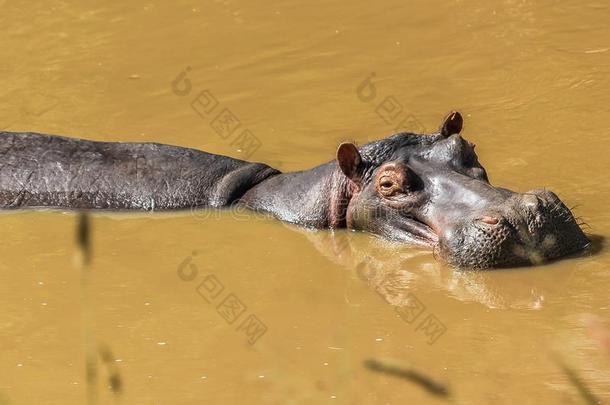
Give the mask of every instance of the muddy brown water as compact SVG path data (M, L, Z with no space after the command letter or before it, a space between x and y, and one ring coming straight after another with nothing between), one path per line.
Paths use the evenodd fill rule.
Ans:
M601 241L598 254L520 270L471 273L450 270L427 252L387 245L367 235L347 232L309 232L246 213L193 213L150 215L95 214L92 219L93 259L87 299L75 261L74 214L57 212L21 212L0 214L2 241L0 245L0 403L85 403L85 350L92 341L110 348L114 358L99 366L97 382L99 403L160 404L236 403L297 403L383 404L443 402L413 382L365 368L366 359L388 359L421 372L448 388L453 403L581 403L577 391L555 361L558 357L575 370L598 399L610 399L610 357L588 335L582 315L594 315L609 325L610 256ZM586 231L602 237L610 233L609 195L610 11L602 1L453 1L253 2L223 1L131 2L127 5L65 1L36 6L1 1L0 127L111 141L157 141L265 162L285 171L303 169L332 159L337 143L350 139L362 143L389 135L397 128L434 130L447 111L458 108L466 117L465 137L474 142L493 183L521 191L550 187L591 226ZM216 133L211 120L225 108L242 124L235 134ZM122 389L118 396L108 390L108 372L120 374ZM372 78L375 92L359 87L366 78ZM171 85L183 71L189 81ZM236 138L245 129L249 138Z

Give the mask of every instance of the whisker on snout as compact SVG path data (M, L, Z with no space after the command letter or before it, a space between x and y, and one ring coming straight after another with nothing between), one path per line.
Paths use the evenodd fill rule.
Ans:
M576 217L575 219L578 226L579 225L581 227L585 227L589 230L592 230L592 227L585 221L581 218L580 217Z
M437 261L438 261L437 252L438 250L438 254L440 257L440 246L439 242L437 242L433 245L432 250L433 258Z
M569 209L567 210L572 213L581 206L579 205L581 204L578 204L574 205L570 207L565 206Z

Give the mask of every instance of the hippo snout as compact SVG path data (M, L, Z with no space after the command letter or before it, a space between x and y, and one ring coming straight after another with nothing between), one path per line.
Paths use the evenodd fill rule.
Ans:
M512 267L541 264L583 250L590 242L580 228L573 214L555 194L546 190L534 190L523 194L515 194L503 202L473 214L443 232L439 244L442 256L451 264L458 267L478 269L500 267Z

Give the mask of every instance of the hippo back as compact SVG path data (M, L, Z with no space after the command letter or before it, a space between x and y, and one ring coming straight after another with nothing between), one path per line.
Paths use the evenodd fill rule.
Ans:
M0 132L0 208L41 207L50 207L84 209L143 210L166 210L199 207L220 207L231 205L249 189L265 179L280 172L264 164L247 162L192 149L154 143L125 143L99 142L33 133Z

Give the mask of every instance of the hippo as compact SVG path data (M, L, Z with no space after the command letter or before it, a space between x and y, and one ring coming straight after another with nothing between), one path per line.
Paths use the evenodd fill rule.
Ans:
M403 132L360 146L347 142L339 145L335 160L305 171L283 173L263 163L254 163L183 147L152 143L101 142L34 133L0 132L0 208L7 209L44 207L85 210L136 210L151 211L239 207L266 214L287 222L313 229L347 229L367 232L388 240L430 249L450 265L459 268L482 269L536 265L583 251L590 243L572 213L552 191L537 189L521 194L492 185L475 152L475 145L461 137L463 116L455 111L447 115L437 132L430 134Z

